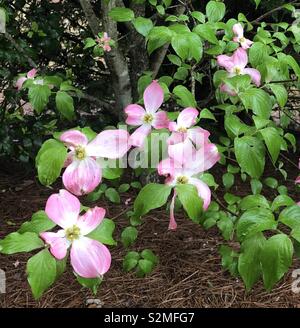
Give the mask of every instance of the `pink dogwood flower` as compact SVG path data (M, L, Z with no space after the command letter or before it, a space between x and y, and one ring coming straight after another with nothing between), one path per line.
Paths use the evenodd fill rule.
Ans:
M157 81L154 81L145 89L143 97L144 101L145 109L141 106L137 104L131 104L126 107L124 111L127 115L126 124L136 126L140 126L135 131L130 137L130 142L133 146L140 147L144 144L144 140L150 133L152 128L158 129L167 128L169 123L166 111L158 111L163 102L164 98L164 93L162 88Z
M220 155L215 145L210 143L211 144L205 144L203 148L199 150L194 154L195 156L188 159L179 158L179 160L175 158L168 158L160 162L158 166L158 174L167 176L165 183L174 187L181 184L191 184L195 186L198 192L199 197L203 200L203 208L205 211L209 207L211 200L211 192L209 187L197 177L197 175L209 169L220 160ZM175 190L171 201L170 210L170 216L169 229L173 230L177 228L177 226L174 215L174 204L176 196Z
M100 158L105 158L114 159L123 157L128 150L130 146L128 142L129 136L128 132L124 130L106 130L97 135L95 139L88 143L88 139L82 132L75 130L65 131L61 136L60 140L65 143L70 150L65 164L66 168L62 177L64 185L67 189L77 196L86 194L91 192L98 186L101 181L102 175L102 169L95 159Z
M25 81L29 79L34 79L35 75L36 77L37 71L34 67L33 69L28 72L26 76L19 77L17 81L16 82L16 86L19 91L22 87Z
M177 119L177 122L169 122L169 130L173 132L167 141L168 145L168 153L171 158L175 158L180 161L182 159L187 158L193 153L195 149L197 150L203 146L208 140L210 133L206 130L199 127L193 127L194 124L196 124L196 120L199 113L197 109L189 107L181 111Z
M233 54L232 56L223 55L219 55L217 58L218 65L225 68L228 73L229 77L232 77L238 75L243 75L245 74L250 75L252 82L258 87L260 86L261 80L261 75L259 71L255 69L251 68L246 68L246 67L248 63L248 56L246 51L242 48L238 48Z
M249 41L251 40L245 38L244 35L244 31L243 26L239 23L238 23L233 26L233 31L235 35L235 36L233 39L233 41L239 43L243 49L247 49L250 48L253 43L253 41Z
M111 51L111 47L110 44L111 38L109 37L107 32L104 32L103 37L99 38L97 38L97 42L98 42L100 47L102 47L104 51L109 52Z
M50 246L50 251L55 258L59 260L66 258L68 248L71 248L70 252L71 264L75 272L80 276L86 278L94 278L99 277L106 273L109 269L111 264L111 255L106 246L95 240L88 238L87 235L94 230L102 221L105 215L105 210L99 207L95 207L87 211L84 215L80 216L80 201L73 195L65 190L60 190L58 194L51 195L47 201L45 211L50 219L55 223L62 228L56 232L44 232L40 234L41 238Z

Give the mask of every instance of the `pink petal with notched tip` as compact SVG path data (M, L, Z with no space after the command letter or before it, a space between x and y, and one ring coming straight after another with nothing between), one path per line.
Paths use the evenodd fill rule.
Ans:
M144 108L139 105L133 104L131 104L127 106L124 111L128 116L126 120L126 124L136 126L142 125L143 123L143 118L146 113L144 109Z
M88 142L88 138L81 132L77 130L70 130L65 132L60 136L60 140L65 143L68 147L72 149L78 146L86 146Z
M22 87L24 83L27 79L26 77L20 77L16 82L16 86L19 91Z
M100 184L102 176L102 171L100 167L94 159L90 157L88 157L82 160L74 160L65 170L62 177L64 186L70 191L74 194L78 196L87 194L91 192Z
M145 140L150 133L151 131L151 126L149 125L142 125L134 131L131 135L129 139L129 143L133 146L138 147L142 147L144 144Z
M210 189L205 183L200 180L196 178L191 178L190 180L189 178L189 183L193 184L197 189L199 197L203 200L203 208L205 211L209 207L211 200L211 193Z
M225 68L227 72L231 72L235 65L233 61L232 57L230 57L226 55L221 55L217 56L217 61L218 65Z
M237 66L242 69L245 68L248 62L248 56L246 50L242 48L238 48L233 54L231 58L232 58L232 63L233 61L234 66Z
M182 111L180 113L177 119L177 125L180 129L180 127L189 128L196 123L196 119L199 113L197 109L189 107L187 108L186 108Z
M234 24L232 29L235 35L239 38L243 38L244 34L244 30L242 25L239 23L235 23L237 24Z
M157 81L154 80L145 90L143 96L146 112L150 113L154 113L159 109L163 102L164 98L164 92L162 88Z
M155 129L159 129L168 128L169 124L169 119L168 121L167 113L164 111L160 111L154 114L153 113L154 119L152 125Z
M34 68L27 73L27 77L32 79L36 76L37 72L38 71Z
M246 74L250 75L251 78L253 83L258 87L260 86L261 82L261 75L259 71L255 69L251 68L245 68L244 70L244 74Z
M175 230L177 229L177 225L174 214L175 201L176 197L176 192L174 188L174 192L170 205L170 219L168 229L171 230Z
M52 232L44 232L40 234L41 238L49 245L50 245L50 251L51 253L56 259L61 260L66 257L69 244L67 240L64 236L65 235L64 230L61 230L56 233Z
M118 129L116 130L106 130L98 134L97 137L86 146L86 151L88 156L99 157L113 159L120 158L124 156L130 147L129 138L129 134L126 130Z
M66 228L74 224L77 220L78 216L80 212L80 203L78 199L73 195L66 190L61 189L58 194L54 194L49 197L47 201L45 211L49 218L58 225L63 228Z
M99 207L95 207L91 209L90 209L83 215L79 217L77 222L76 224L80 229L82 235L86 235L93 231L101 223L104 218L105 214L105 209Z
M94 278L99 277L104 274L109 270L111 263L111 255L107 247L99 242L86 237L81 237L81 238L73 242L70 254L71 258L71 263L74 270L79 276L86 278Z
M246 41L241 42L241 44L242 48L246 50L247 49L251 47L254 42L247 39L244 40Z

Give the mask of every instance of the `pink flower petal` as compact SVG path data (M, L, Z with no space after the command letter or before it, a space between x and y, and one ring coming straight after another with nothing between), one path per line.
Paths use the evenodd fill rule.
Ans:
M70 130L65 132L60 136L60 140L66 144L66 145L72 149L78 146L86 146L88 142L88 140L86 136L81 132L77 130Z
M154 80L145 90L143 95L145 108L148 113L154 113L159 109L163 102L164 98L164 92L162 88L157 81Z
M157 113L153 114L154 118L152 125L155 129L159 129L168 128L169 124L169 119L168 121L167 113L164 111L158 111Z
M114 159L123 157L126 153L130 147L129 138L129 133L125 130L120 129L116 130L106 130L97 135L97 137L87 145L86 150L88 156L100 157L105 158Z
M124 111L128 116L126 120L126 124L136 126L142 125L143 123L143 118L146 112L145 112L144 108L139 105L133 104L131 104L126 107Z
M150 133L151 131L151 126L149 125L142 125L134 131L132 135L130 137L129 141L132 146L138 147L142 147L144 143L145 140Z
M261 75L259 71L255 69L251 68L245 68L244 71L244 73L250 75L253 83L258 87L260 86L261 82Z
M66 190L61 189L58 194L54 194L49 197L47 201L45 211L49 218L58 225L64 228L69 227L75 223L80 212L80 203L78 199L73 195Z
M171 177L175 177L176 172L175 167L175 163L174 159L170 158L167 158L163 160L158 164L157 170L159 175L170 175Z
M174 192L170 205L170 218L169 225L168 229L171 230L175 230L177 229L177 225L174 214L175 201L176 197L176 192L174 188Z
M232 57L230 57L226 55L220 55L218 56L217 57L217 61L218 65L225 68L227 70L225 71L231 72L235 65L234 64Z
M300 184L300 176L298 176L295 181L295 184Z
M93 231L102 221L104 219L105 213L105 209L99 207L95 207L91 209L90 209L83 215L78 218L78 220L76 224L80 229L82 235L86 235Z
M183 163L187 162L188 163L192 160L196 150L194 146L189 138L185 138L184 142L178 143L174 145L169 145L168 148L168 153L169 157L174 159L175 161L179 163Z
M242 69L245 68L248 62L248 56L246 50L242 48L238 48L233 54L232 59L232 63L233 61L234 66L237 66Z
M111 255L107 247L95 240L85 237L81 238L73 242L70 254L71 258L71 263L75 272L80 276L86 278L94 278L99 277L106 273L109 269L111 264Z
M53 256L57 259L60 260L66 257L67 253L68 243L67 239L64 236L64 230L61 230L56 233L50 232L44 232L40 234L41 238L44 239L45 242L50 245L50 251Z
M175 122L169 122L168 129L172 132L176 132L178 128L177 123Z
M186 140L187 134L187 133L176 132L172 132L171 136L167 139L167 144L169 145L173 145L184 142L185 138Z
M36 76L37 72L37 69L34 68L27 73L27 77L32 79Z
M68 166L64 172L62 177L64 186L70 191L74 194L78 196L87 194L93 191L101 182L102 172L100 167L94 159L90 157L88 157L83 160L75 160Z
M188 128L187 134L188 138L192 141L196 148L197 149L198 149L209 143L209 140L210 132L206 130L199 127L194 127L189 129Z
M187 108L185 108L179 115L177 119L177 123L178 127L188 128L195 124L196 123L196 119L199 113L197 109L189 107Z
M23 84L27 79L26 77L20 77L16 82L16 86L19 91L22 87L23 85Z
M253 43L254 42L247 39L246 39L242 42L241 43L242 48L246 50L247 49L251 47Z
M196 178L192 178L188 180L190 183L196 186L198 193L199 197L203 200L203 208L205 211L209 207L211 200L211 193L210 189L205 183L200 180Z
M239 38L243 38L244 34L244 30L242 25L239 23L237 23L233 25L233 29L232 29L235 35Z
M226 93L230 96L237 96L237 93L227 85L226 84L222 84L220 87L220 91L224 93Z

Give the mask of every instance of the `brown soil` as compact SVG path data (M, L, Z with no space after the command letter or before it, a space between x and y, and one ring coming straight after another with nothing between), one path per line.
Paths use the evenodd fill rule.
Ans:
M122 260L126 252L120 243L117 247L111 247L113 262L111 269L105 276L105 280L99 290L97 296L93 296L90 291L79 286L69 268L57 283L37 302L33 299L26 279L25 270L26 262L30 255L26 254L18 254L11 256L0 255L0 268L6 272L7 280L7 293L0 295L0 307L87 307L87 300L92 299L99 299L104 307L243 307L300 307L300 296L291 291L292 278L291 271L276 286L271 293L264 290L261 282L257 284L250 293L246 293L242 281L234 278L222 269L218 248L224 242L215 228L207 231L193 223L185 217L177 213L178 230L174 232L167 231L168 215L164 210L157 210L152 212L144 218L145 224L139 228L139 237L137 242L132 248L139 250L150 248L160 257L160 263L151 275L143 279L138 278L132 273L123 273L122 268ZM15 230L36 211L44 208L46 199L60 187L59 183L52 189L42 187L29 175L18 173L13 175L2 172L0 176L0 238ZM128 224L128 220L124 212L126 205L112 205L102 199L97 205L107 208L107 217L114 218L117 226L116 237ZM288 186L290 190L290 196L300 199L295 190L293 180L297 174L297 169L288 163L287 167L289 174ZM239 182L230 192L241 195L245 195L249 193L248 183ZM219 176L219 182L224 168L217 167L213 172ZM293 269L300 268L300 259L294 259ZM266 171L266 176L275 176L271 166ZM225 190L220 187L217 194L221 200ZM274 198L274 192L269 190L269 199ZM123 197L122 201L130 197L135 196L128 194ZM293 157L293 162L297 164L297 158Z

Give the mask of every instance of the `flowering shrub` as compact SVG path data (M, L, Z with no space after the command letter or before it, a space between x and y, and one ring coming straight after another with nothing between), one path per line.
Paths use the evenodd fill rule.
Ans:
M189 219L207 229L217 226L225 241L220 250L223 267L235 276L240 275L248 291L261 278L269 291L283 276L291 265L293 256L300 248L300 207L287 193L287 188L280 186L275 178L262 179L267 160L286 180L288 174L280 158L283 152L295 151L296 141L294 135L285 130L289 116L286 106L288 99L288 86L297 84L300 77L300 68L289 49L300 50L299 26L287 22L267 23L262 22L272 11L250 22L242 12L235 18L226 16L226 5L221 1L208 1L203 12L194 9L193 5L187 4L173 12L172 1L137 1L143 4L153 13L150 17L138 16L130 6L103 5L107 20L115 27L110 30L98 32L84 40L84 49L93 48L92 54L96 58L105 56L105 63L113 68L115 93L116 107L123 103L119 124L105 128L99 134L89 127L76 127L52 134L53 138L45 141L37 154L36 165L39 181L49 187L62 175L63 190L49 197L45 210L35 213L30 221L24 223L18 231L10 234L0 241L0 250L4 255L43 249L28 260L27 268L28 280L36 299L65 271L67 254L69 252L74 273L80 284L96 290L110 266L111 254L104 244L112 246L116 243L112 236L115 224L112 220L104 219L105 209L97 207L90 209L82 205L75 196L87 195L86 200L96 201L104 194L111 202L120 203L119 192L128 191L130 184L122 184L117 188L109 187L102 181L116 180L127 170L148 170L166 178L162 183L151 182L141 186L132 208L127 214L131 225L122 231L121 240L125 247L131 247L138 236L138 226L143 224L142 217L152 210L165 206L170 215L169 230L177 230L175 212L183 210ZM26 91L30 102L37 114L41 114L54 94L57 109L65 118L71 120L75 112L73 97L80 96L82 91L57 75L51 77L32 70L17 80L17 87ZM159 54L156 64L162 56L167 63L166 75L160 75L161 65L138 76L136 101L126 98L126 60L120 60L121 43L114 39L118 21L140 37L145 38L148 55ZM124 259L123 266L126 272L135 269L138 276L148 275L159 262L152 250L144 250L140 254L131 250ZM213 193L218 187L210 170L218 163L226 168L222 180L225 189L224 204ZM229 192L238 176L251 186L252 193L243 198ZM275 190L275 199L269 200L261 192L267 185ZM292 3L280 6L275 11L296 12ZM271 118L274 110L282 112L279 125ZM210 93L203 103L202 90ZM214 132L214 122L218 123L219 133ZM124 71L116 75L121 65ZM87 15L87 20L94 30L91 21ZM57 224L61 229L52 231ZM254 2L259 7L260 0Z

